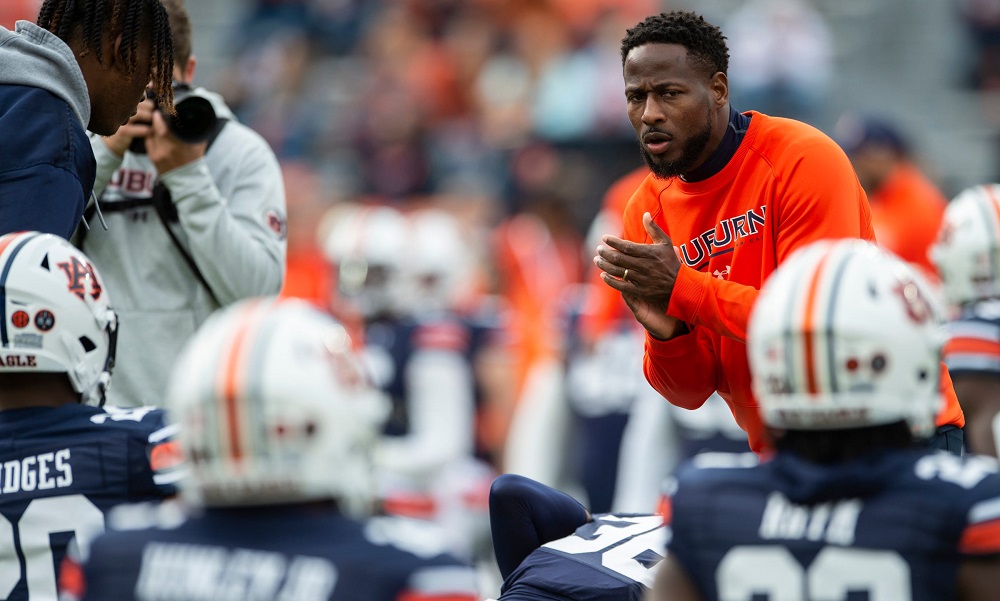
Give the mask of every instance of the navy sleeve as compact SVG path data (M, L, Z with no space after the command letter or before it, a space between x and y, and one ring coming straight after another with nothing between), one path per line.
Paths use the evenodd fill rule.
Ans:
M61 168L47 165L40 165L11 174L0 174L0 235L15 232L32 230L54 234L67 239L72 235L80 221L84 206L83 190L78 179L70 172Z
M104 409L111 421L117 422L118 427L128 429L129 459L129 502L158 501L177 494L177 482L184 476L186 468L175 437L178 427L167 420L164 410L150 407L122 408L105 406Z
M46 91L25 86L0 86L0 136L4 141L4 151L0 155L0 234L29 230L55 234L68 239L74 232L82 217L84 208L92 192L96 173L96 162L85 130L65 102Z
M491 486L489 501L490 521L494 549L501 574L505 580L530 553L543 544L569 535L589 520L588 511L571 496L527 478L511 474L498 476Z

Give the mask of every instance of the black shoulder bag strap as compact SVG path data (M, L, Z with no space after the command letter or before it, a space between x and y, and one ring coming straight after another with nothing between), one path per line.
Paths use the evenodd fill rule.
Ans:
M184 260L196 278L205 289L216 306L221 307L222 305L188 250L179 238L171 225L179 222L179 216L169 191L163 183L158 181L153 188L152 197L152 204L156 211L164 228ZM217 128L208 140L208 148L210 148L228 121L224 119L219 119Z
M153 190L153 205L166 231L183 259L193 274L205 289L216 306L221 306L220 302L191 255L170 224L179 222L179 217L169 191L162 182L157 182Z

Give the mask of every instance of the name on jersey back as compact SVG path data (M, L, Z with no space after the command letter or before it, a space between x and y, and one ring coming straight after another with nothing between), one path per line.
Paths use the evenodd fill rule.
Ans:
M163 543L152 542L144 549L140 573L136 587L137 597L151 601L243 601L247 599L293 599L299 601L325 601L330 597L338 579L337 568L326 559L306 556L288 558L280 553L246 549L232 549L207 545Z
M0 495L70 487L73 483L72 470L69 461L71 456L70 449L66 448L57 451L41 453L3 462L2 467L2 485L0 485Z

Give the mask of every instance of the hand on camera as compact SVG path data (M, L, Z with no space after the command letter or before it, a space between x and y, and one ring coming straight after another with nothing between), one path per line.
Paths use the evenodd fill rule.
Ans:
M107 147L119 157L123 157L135 139L141 139L147 137L152 131L151 125L156 104L148 98L138 104L136 112L125 125L121 126L114 135L102 138Z
M146 151L149 158L153 163L158 173L162 174L195 161L204 156L207 149L207 142L189 144L181 141L171 132L163 115L160 111L153 111L151 132L145 139Z

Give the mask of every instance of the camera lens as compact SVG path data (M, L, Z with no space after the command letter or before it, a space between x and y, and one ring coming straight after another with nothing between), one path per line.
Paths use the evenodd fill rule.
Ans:
M210 101L202 97L191 94L184 94L179 98L175 98L175 115L168 117L168 125L174 135L183 142L191 144L203 142L210 137L216 126L217 120L214 109Z

